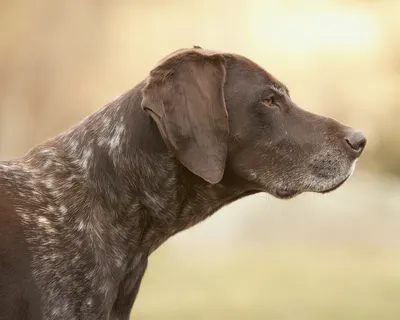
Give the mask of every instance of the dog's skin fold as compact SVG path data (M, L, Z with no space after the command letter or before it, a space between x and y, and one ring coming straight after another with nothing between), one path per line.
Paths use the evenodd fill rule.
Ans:
M255 63L239 55L209 51L196 46L191 49L178 50L159 61L146 79L69 130L33 148L23 158L0 163L0 320L18 319L46 320L57 319L86 319L127 320L140 286L149 255L171 236L200 222L226 204L251 194L265 192L280 198L289 198L304 192L328 192L338 187L352 174L356 161L364 148L366 140L362 133L330 119L304 111L293 102L286 87Z

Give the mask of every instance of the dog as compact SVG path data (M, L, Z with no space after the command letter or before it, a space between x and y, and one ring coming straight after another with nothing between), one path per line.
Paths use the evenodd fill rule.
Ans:
M227 204L249 195L264 192L281 199L288 199L305 192L327 193L341 186L352 174L357 160L365 148L366 139L363 133L333 120L303 110L294 103L286 86L256 63L240 55L213 51L196 46L173 52L157 63L144 80L67 131L34 147L21 159L0 162L0 319L31 319L35 320L68 319L89 319L127 320L139 290L149 255L171 236L202 221Z

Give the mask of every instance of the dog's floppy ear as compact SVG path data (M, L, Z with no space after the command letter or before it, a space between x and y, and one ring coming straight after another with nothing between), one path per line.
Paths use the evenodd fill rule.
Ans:
M221 180L224 172L227 155L227 146L229 130L228 117L224 98L225 64L223 55L202 50L191 50L179 52L160 62L150 73L143 91L142 107L155 121L167 146L185 167L208 182L215 184Z

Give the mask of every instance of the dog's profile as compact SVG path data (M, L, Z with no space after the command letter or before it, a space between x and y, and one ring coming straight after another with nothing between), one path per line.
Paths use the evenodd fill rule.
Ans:
M148 255L173 235L205 219L226 204L248 195L264 192L280 198L290 198L303 192L325 193L335 189L349 178L367 142L363 134L334 120L310 113L299 108L291 99L287 87L255 63L240 55L210 51L196 46L174 52L163 59L153 68L146 79L69 130L33 148L22 159L0 162L0 319L64 320L92 319L127 320L146 268Z

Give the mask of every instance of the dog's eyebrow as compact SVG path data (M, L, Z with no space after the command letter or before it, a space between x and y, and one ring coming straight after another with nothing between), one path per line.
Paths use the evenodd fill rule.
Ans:
M284 85L273 84L272 86L271 84L271 89L277 94L283 96L285 95L290 96L288 88Z
M290 97L290 92L288 88L284 85L283 87L287 95Z

